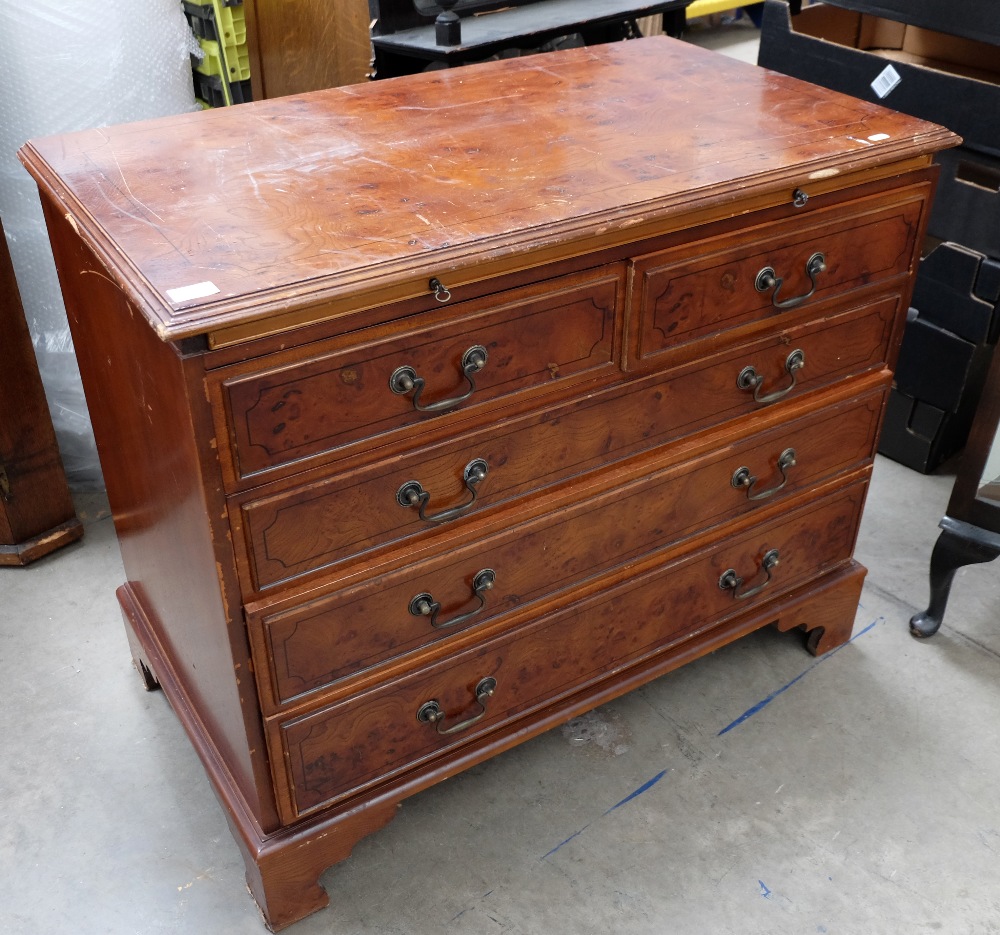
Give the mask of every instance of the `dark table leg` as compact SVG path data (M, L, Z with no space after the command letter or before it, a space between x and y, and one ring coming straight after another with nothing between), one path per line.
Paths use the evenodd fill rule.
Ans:
M910 632L915 638L926 638L932 636L941 626L954 576L958 568L966 565L991 561L1000 555L1000 535L970 524L945 516L940 523L942 530L933 550L930 567L930 605L926 610L912 617L910 621Z

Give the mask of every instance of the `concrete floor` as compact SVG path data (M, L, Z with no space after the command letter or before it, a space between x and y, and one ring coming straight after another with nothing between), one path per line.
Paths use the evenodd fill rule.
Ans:
M359 845L351 859L323 874L332 907L298 924L295 935L482 934L766 935L1000 932L1000 625L1000 587L994 566L974 566L959 573L944 628L932 641L918 643L907 634L907 619L925 603L928 558L952 484L949 475L925 477L880 458L857 552L870 570L852 643L816 661L793 635L763 630L406 802L393 823ZM110 519L101 495L79 497L86 539L26 569L1 569L0 673L3 750L0 773L5 816L0 837L0 865L8 882L0 914L0 932L142 935L149 933L260 933L263 927L244 889L242 863L201 767L161 694L144 692L131 663L113 592L123 575Z
M323 874L332 907L293 927L294 935L482 935L495 932L519 935L765 935L1000 932L1000 585L995 566L974 566L958 573L946 623L935 639L920 644L907 634L907 619L926 602L928 560L953 479L945 473L927 478L880 458L857 552L870 571L851 643L818 661L807 655L794 635L763 630L406 802L393 823L359 845L350 860ZM264 931L244 887L242 862L198 761L160 693L145 694L131 665L113 590L124 578L110 520L100 494L78 498L85 540L26 569L0 569L0 722L2 726L0 867L7 882L0 918L3 935L195 933L217 935Z

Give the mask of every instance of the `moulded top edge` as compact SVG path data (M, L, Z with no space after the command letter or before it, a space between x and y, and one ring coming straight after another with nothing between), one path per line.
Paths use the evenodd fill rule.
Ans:
M32 141L19 152L27 168L164 340L174 340L266 318L331 296L365 295L380 282L415 283L427 272L456 270L483 258L516 257L563 242L745 199L750 191L771 191L815 177L846 175L957 145L958 137L932 124L661 36L441 71Z

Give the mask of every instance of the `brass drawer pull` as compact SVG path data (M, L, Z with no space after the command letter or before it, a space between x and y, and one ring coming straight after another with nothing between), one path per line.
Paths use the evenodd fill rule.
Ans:
M419 506L419 516L421 520L431 523L438 523L455 519L469 510L477 500L479 486L486 477L489 467L484 459L474 459L464 468L463 477L466 488L471 494L471 498L462 504L433 515L427 515L425 511L431 495L418 481L412 480L402 485L396 493L396 501L405 508Z
M788 481L788 469L796 465L796 454L794 449L788 448L781 452L777 462L777 466L781 474L782 480L778 485L769 489L755 493L751 492L757 480L748 467L742 465L733 475L731 481L733 487L737 489L745 489L747 499L752 501L766 499L785 487Z
M777 309L786 310L799 306L815 293L817 286L816 276L827 269L824 253L816 252L808 259L805 269L810 279L811 287L808 292L791 298L779 301L778 294L784 282L783 278L776 276L775 270L771 267L765 267L758 274L755 281L755 287L757 291L763 293L773 290L771 297L772 306Z
M479 344L466 350L461 360L461 371L470 388L463 395L424 405L419 402L425 387L425 380L417 374L412 366L403 366L396 369L390 377L389 384L391 391L397 395L406 395L413 391L412 405L414 409L421 412L441 412L452 408L469 399L476 390L474 375L484 367L488 359L487 349Z
M791 379L790 385L766 395L759 395L765 378L758 373L753 366L745 366L737 378L737 385L740 390L753 391L753 397L756 402L765 405L776 401L789 393L797 384L797 374L805 365L805 359L804 352L800 349L796 349L786 358L785 369Z
M719 589L732 591L733 598L739 600L749 599L763 591L772 580L771 572L779 563L779 553L777 549L771 549L762 557L761 568L767 577L762 583L748 590L740 592L739 588L744 584L745 579L739 576L734 569L730 568L719 579Z
M457 616L445 622L438 622L437 618L441 608L441 604L433 599L432 595L425 592L412 597L408 607L410 614L414 616L429 616L431 628L444 629L456 626L465 622L479 614L484 608L486 604L486 592L494 587L497 575L493 569L487 568L477 572L472 581L472 596L478 599L479 605L472 610Z
M455 734L465 730L482 720L487 714L486 704L495 692L497 685L496 679L487 676L479 682L475 689L476 701L481 709L480 713L449 728L443 728L443 723L446 716L437 700L426 701L418 710L417 715L418 721L435 725L437 733L443 736Z

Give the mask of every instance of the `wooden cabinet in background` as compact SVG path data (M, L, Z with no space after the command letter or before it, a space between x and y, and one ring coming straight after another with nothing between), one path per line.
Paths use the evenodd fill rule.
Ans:
M272 928L280 928L326 904L318 875L391 817L404 798L763 625L807 631L809 648L822 653L849 639L865 570L851 558L935 176L930 154L956 141L942 128L763 71L663 37L467 67L29 143L20 155L40 185L128 577L118 593L135 659L149 686L162 685L205 765L246 859L248 883ZM225 194L202 168L211 159L228 168Z
M83 527L76 517L66 480L3 229L0 222L0 397L0 565L25 565L82 536Z
M369 11L365 0L244 0L253 100L260 100L367 81L372 56L369 31Z

